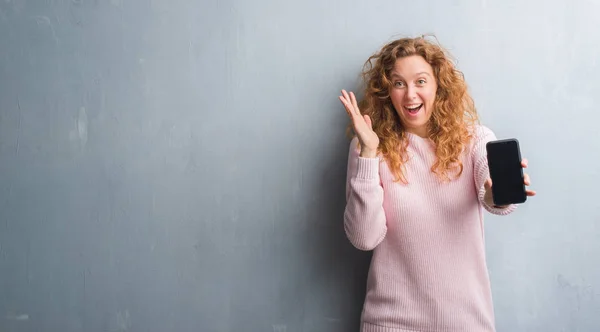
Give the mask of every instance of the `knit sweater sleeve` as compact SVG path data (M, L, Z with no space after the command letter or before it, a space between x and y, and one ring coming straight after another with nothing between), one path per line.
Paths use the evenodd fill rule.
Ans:
M511 213L516 209L517 205L513 204L503 207L496 207L485 202L484 198L486 190L485 187L485 183L489 176L489 170L488 166L486 144L490 141L496 140L495 134L488 128L484 126L479 126L475 132L475 139L472 152L475 179L474 180L479 200L483 207L490 213L498 215L507 215Z
M346 205L344 213L344 226L345 232L350 242L358 249L367 251L372 250L383 240L387 232L386 219L383 207L383 201L384 195L379 173L380 158L364 158L360 156L357 144L359 139L355 138L351 142L349 152L347 171L346 192Z

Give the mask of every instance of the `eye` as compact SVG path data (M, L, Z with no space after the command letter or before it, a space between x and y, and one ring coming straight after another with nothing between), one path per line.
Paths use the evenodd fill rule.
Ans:
M417 84L424 84L427 82L423 79L419 79L417 82L419 83Z
M396 87L400 87L403 86L403 82L398 82L400 81L394 83L395 88Z

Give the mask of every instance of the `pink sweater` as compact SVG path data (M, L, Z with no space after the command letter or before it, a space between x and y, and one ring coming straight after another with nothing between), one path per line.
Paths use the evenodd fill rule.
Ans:
M367 291L361 319L361 332L495 332L494 313L485 256L483 216L484 209L494 214L505 215L515 210L515 204L503 209L486 205L483 200L484 183L488 175L485 143L496 138L493 132L483 125L475 129L476 137L462 159L464 170L460 178L449 183L441 183L430 170L435 159L433 142L413 134L408 134L410 159L406 166L407 185L395 182L387 164L378 158L361 158L357 146L357 137L352 140L349 153L347 183L347 204L344 215L344 224L347 237L356 248L363 250L374 250L367 283Z

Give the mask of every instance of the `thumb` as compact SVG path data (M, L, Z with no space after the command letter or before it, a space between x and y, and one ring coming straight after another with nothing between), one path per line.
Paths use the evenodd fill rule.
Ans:
M492 182L490 178L488 178L485 183L485 188L489 190L492 186Z
M367 115L363 115L363 117L366 123L371 130L372 128L372 122L369 116Z

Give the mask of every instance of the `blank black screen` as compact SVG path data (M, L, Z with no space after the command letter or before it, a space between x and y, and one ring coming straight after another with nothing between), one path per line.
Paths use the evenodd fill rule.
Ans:
M520 153L517 140L501 140L488 143L487 148L488 161L492 183L492 191L495 204L500 205L505 205L524 202L526 198L524 187Z

